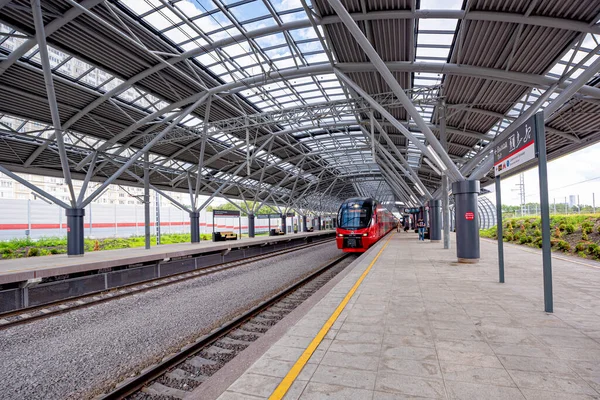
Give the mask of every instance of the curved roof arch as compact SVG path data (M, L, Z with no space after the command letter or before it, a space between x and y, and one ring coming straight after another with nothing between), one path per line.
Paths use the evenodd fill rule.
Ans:
M439 188L439 148L447 149L448 159L464 177L476 170L486 182L485 159L494 141L532 111L550 106L546 132L550 159L598 141L600 137L600 24L600 4L593 0L526 2L503 0L444 1L386 0L359 2L348 0L110 0L40 0L41 25L34 22L36 4L24 0L0 1L0 165L10 171L58 175L66 169L77 178L140 185L144 166L143 153L149 153L151 184L161 190L189 191L191 195L210 194L300 207L301 199L318 195L339 198L358 195L392 197L405 204L420 204ZM382 73L391 75L415 108L407 109L397 90L382 79ZM56 102L49 95L46 76L52 79ZM381 64L366 56L369 48L377 52ZM446 9L428 9L434 3Z

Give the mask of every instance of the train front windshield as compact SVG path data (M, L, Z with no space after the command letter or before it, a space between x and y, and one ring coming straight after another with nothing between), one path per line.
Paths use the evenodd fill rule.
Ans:
M361 229L366 228L369 226L372 216L372 203L364 201L349 201L341 205L338 215L338 227L344 229Z

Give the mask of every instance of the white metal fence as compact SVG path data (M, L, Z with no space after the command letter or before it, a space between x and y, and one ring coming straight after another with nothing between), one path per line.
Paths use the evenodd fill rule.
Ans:
M66 223L65 210L56 205L47 203L41 200L0 199L0 240L4 240L29 236L34 239L45 236L66 236ZM86 237L98 238L135 236L144 234L144 208L142 204L136 205L105 204L91 203L85 210L85 233ZM187 212L173 206L160 206L160 226L161 234L178 233L190 233L189 216ZM221 218L216 216L214 230L239 232L241 223L241 233L247 233L248 222L247 217ZM200 232L207 234L213 231L211 212L201 211L200 216ZM255 219L257 233L269 231L269 220L263 219ZM156 207L152 203L150 215L151 231L154 236L156 229ZM288 232L293 229L294 224L298 224L298 218L289 217L287 221ZM272 219L270 223L271 228L281 227L281 219Z

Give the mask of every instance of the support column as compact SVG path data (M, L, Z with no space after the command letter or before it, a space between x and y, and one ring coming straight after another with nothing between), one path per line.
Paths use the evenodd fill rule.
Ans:
M480 182L476 180L465 180L452 183L452 190L455 200L455 222L458 262L465 263L478 263L480 256L480 245L478 219L478 195L480 191Z
M286 214L281 214L282 226L282 231L285 233L283 234L287 234L287 219Z
M248 234L249 238L254 238L255 236L255 216L253 213L249 213L251 214L248 214Z
M144 197L143 195L144 203L144 219L145 249L150 249L151 245L150 242L151 236L150 223L150 200L149 167L149 154L147 151L144 155Z
M450 215L448 189L448 178L445 173L442 177L442 196L443 228L443 235L444 249L450 249Z
M199 216L199 212L191 212L189 213L190 219L191 244L192 243L196 243L200 242L200 237Z
M318 229L316 230L320 230L322 229L321 224L322 221L321 216L318 216L317 219Z
M308 231L307 224L307 217L308 216L304 215L302 217L302 230L303 232L307 232Z
M84 223L85 209L81 208L70 208L65 210L67 218L67 251L68 257L84 256Z
M440 242L442 238L442 232L441 209L441 200L430 200L429 203L430 227L430 238L431 242Z

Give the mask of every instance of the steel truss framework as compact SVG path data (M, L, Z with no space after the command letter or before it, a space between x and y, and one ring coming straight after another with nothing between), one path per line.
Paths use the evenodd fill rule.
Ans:
M251 213L268 202L284 210L333 212L344 197L373 195L387 205L417 205L440 195L441 169L453 180L469 177L488 181L493 144L540 108L545 111L549 159L597 142L600 137L600 25L600 4L593 0L524 2L516 7L510 0L456 2L461 9L421 10L415 0L359 2L344 0L242 0L237 2L173 0L0 0L0 171L19 179L12 172L25 172L64 177L69 190L68 201L31 188L66 208L82 208L112 183L144 186L144 155L148 155L150 185L157 190L189 192L189 204L175 204L191 211L203 209L214 196L252 201ZM84 180L82 193L75 193L70 179ZM88 189L91 181L101 182L94 190ZM201 204L198 195L210 196Z

